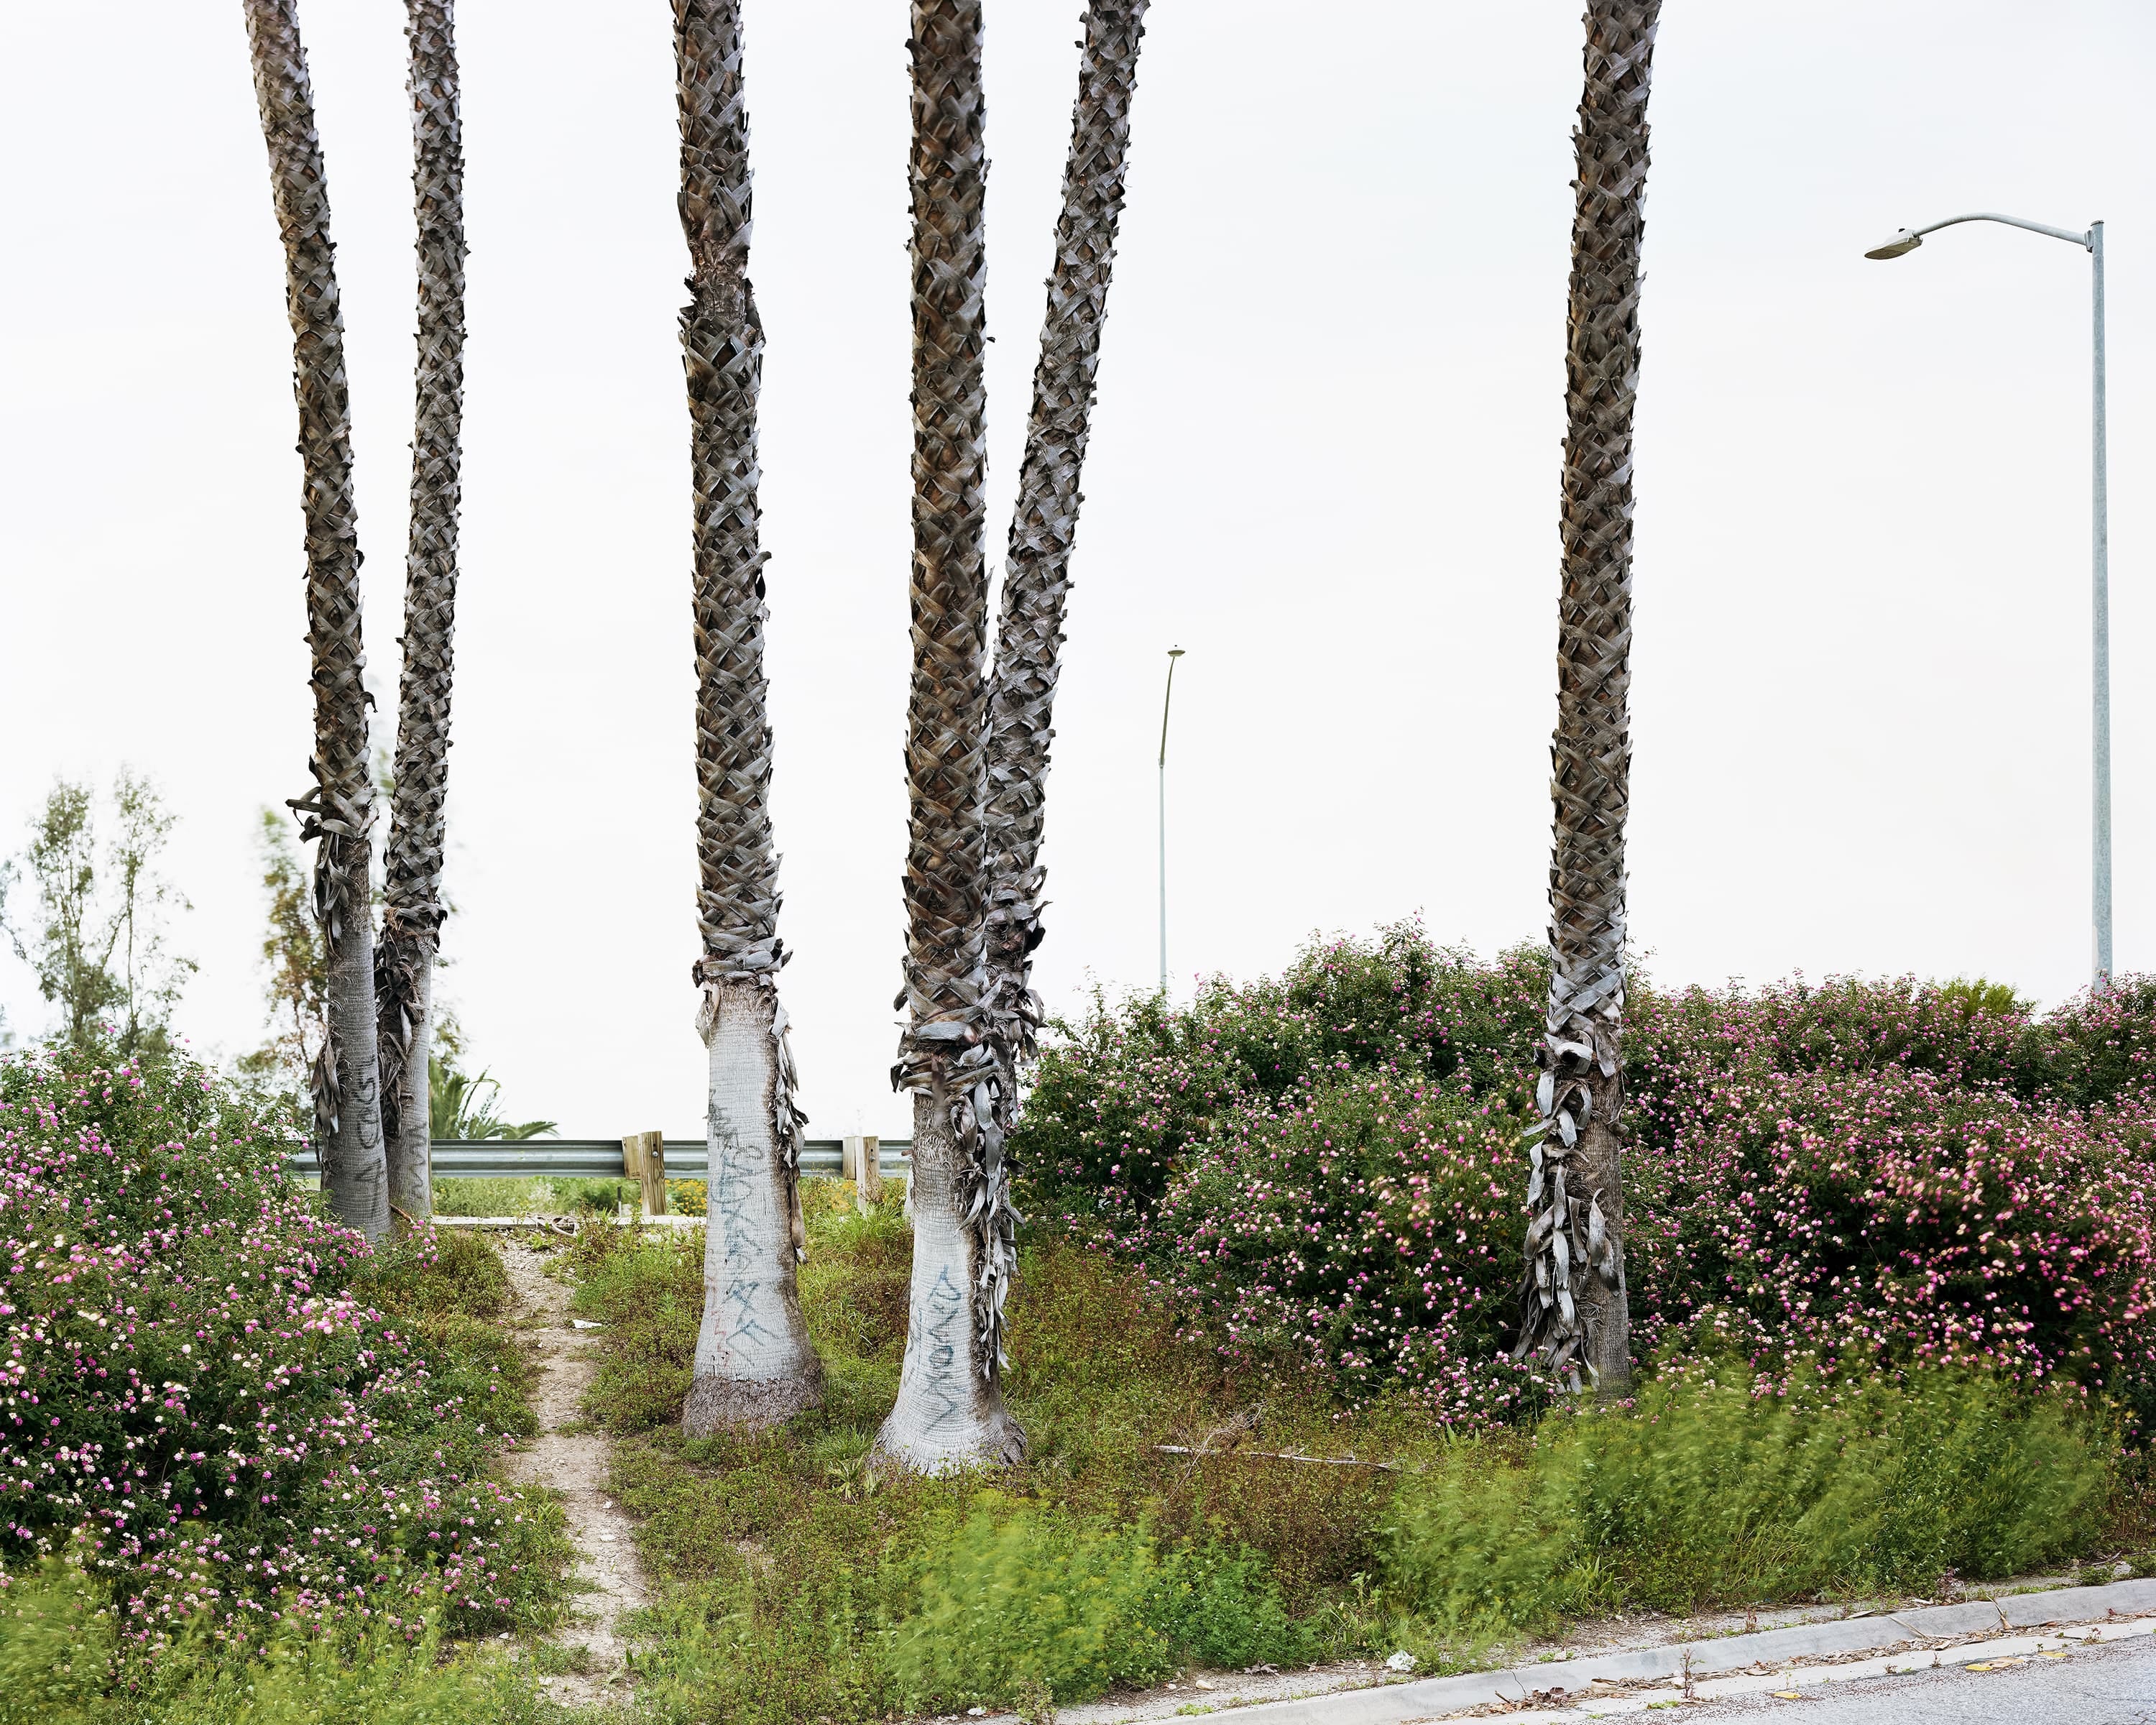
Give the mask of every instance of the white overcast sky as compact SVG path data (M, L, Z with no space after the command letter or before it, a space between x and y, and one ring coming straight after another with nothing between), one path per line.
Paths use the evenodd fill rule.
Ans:
M1997 227L1959 227L1892 266L1861 252L1902 224L2002 209L2059 226L2107 218L2110 266L2119 963L2156 968L2156 701L2141 650L2155 627L2147 481L2156 268L2146 88L2156 65L2156 9L2143 1L1821 0L1799 18L1738 0L1671 0L1653 96L1639 443L1633 928L1659 979L1981 972L2054 1001L2085 980L2088 916L2088 260L2067 245ZM1434 935L1486 949L1536 934L1544 916L1570 132L1579 85L1578 0L1158 0L1140 72L1128 198L1086 478L1050 809L1050 933L1037 975L1052 1008L1152 979L1155 964L1154 758L1165 648L1187 648L1171 741L1171 964L1179 991L1198 973L1274 968L1313 930L1364 930L1419 911ZM687 424L675 328L685 266L675 207L670 8L661 0L469 0L459 8L472 246L447 988L515 1114L548 1114L570 1135L701 1132L694 922ZM260 1036L255 810L301 793L310 737L297 465L281 268L237 0L0 8L0 840L13 848L56 773L108 777L123 760L165 786L182 815L172 870L195 906L179 943L201 962L182 1021L200 1046L249 1047ZM909 658L904 0L747 0L756 175L753 266L769 335L762 425L787 975L811 1132L901 1133L908 1113L891 1096ZM394 0L303 0L350 331L368 633L383 721L394 711L413 327L408 135ZM1075 80L1077 0L988 0L993 550L1000 566ZM46 1009L11 954L0 994L18 1033Z

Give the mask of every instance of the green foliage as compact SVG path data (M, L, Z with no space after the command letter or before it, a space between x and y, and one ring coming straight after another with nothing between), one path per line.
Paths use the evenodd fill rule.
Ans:
M928 1544L911 1566L902 1592L906 1612L891 1635L891 1666L908 1706L917 1712L1014 1702L1037 1685L1060 1704L1091 1700L1113 1686L1152 1683L1190 1661L1216 1667L1306 1659L1321 1640L1310 1625L1291 1622L1263 1558L1209 1546L1162 1553L1143 1526L1087 1524L1055 1511L981 1493L975 1512Z
M910 1710L954 1711L971 1704L996 1705L1014 1697L1029 1683L1044 1684L1059 1702L1090 1700L1117 1681L1146 1684L1176 1669L1175 1651L1163 1625L1147 1620L1159 1568L1150 1539L1138 1528L1086 1528L1024 1504L999 1515L993 1500L920 1554L909 1591L911 1610L892 1634L892 1668Z
M282 1173L278 1132L249 1117L244 1095L181 1056L113 1066L58 1044L0 1065L0 1378L37 1422L0 1426L0 1479L12 1480L0 1552L21 1563L67 1551L122 1601L122 1645L154 1659L193 1634L252 1635L280 1619L342 1630L380 1619L415 1636L434 1611L445 1633L546 1626L561 1609L568 1551L559 1506L540 1491L512 1491L485 1475L500 1435L533 1433L530 1363L501 1322L510 1291L501 1261L480 1236L421 1233L372 1250L357 1235L324 1223Z
M194 963L167 950L167 911L190 909L187 901L156 868L174 822L153 783L122 766L116 776L109 800L111 836L99 844L97 798L89 784L57 779L31 827L31 840L19 860L0 868L0 913L17 954L35 971L41 995L59 1009L59 1034L78 1047L114 1035L121 1053L132 1056L169 1048L168 1019ZM25 873L37 896L28 925L7 911L7 898Z
M1939 986L1941 1005L1969 1019L1985 1014L1999 1018L2026 1019L2033 1014L2034 1004L2020 997L2010 985L1981 978L1956 978Z
M280 1626L254 1643L191 1636L154 1661L130 1653L116 1631L116 1615L105 1589L70 1563L53 1558L15 1577L0 1596L0 1725L536 1725L560 1717L528 1676L495 1657L448 1655L434 1620L409 1637L380 1622L357 1630L321 1632Z
M1543 1629L1569 1615L1634 1606L1676 1612L1716 1604L1936 1586L1948 1571L1983 1580L2023 1572L2090 1538L2104 1502L2109 1470L2107 1437L2061 1399L2020 1397L1987 1375L1939 1369L1849 1383L1809 1368L1779 1386L1757 1381L1741 1365L1701 1366L1666 1373L1642 1391L1636 1407L1555 1418L1503 1466L1497 1439L1465 1441L1430 1474L1402 1485L1384 1570L1391 1601L1449 1628L1486 1632Z
M269 920L259 953L266 972L265 996L270 1010L271 1039L260 1048L240 1059L241 1072L298 1096L305 1093L326 1010L327 975L325 948L312 909L311 888L290 823L277 810L261 809L257 840Z
M42 1725L86 1718L106 1691L119 1645L108 1594L75 1563L55 1556L11 1576L0 1596L0 1725Z
M1337 1604L1353 1574L1373 1562L1383 1475L1169 1455L1154 1445L1199 1440L1233 1413L1240 1396L1130 1275L1101 1258L1048 1241L1029 1246L1021 1266L1021 1319L1007 1393L1031 1440L1031 1459L984 1492L978 1479L925 1480L878 1471L868 1455L895 1390L904 1336L911 1238L896 1191L862 1216L839 1182L803 1183L810 1255L800 1274L804 1316L825 1368L825 1406L774 1433L685 1441L675 1424L689 1380L701 1300L701 1238L588 1229L572 1250L578 1312L603 1319L601 1367L587 1404L619 1434L613 1488L636 1517L646 1568L661 1582L642 1703L657 1718L765 1722L880 1718L914 1705L1014 1704L1045 1687L1064 1700L1195 1661L1233 1664L1306 1660L1361 1645ZM1335 1442L1329 1410L1281 1390L1265 1420L1281 1445ZM947 1619L974 1625L963 1648L944 1632Z
M618 1179L540 1175L524 1177L438 1177L434 1184L434 1213L439 1216L555 1216L565 1214L613 1216L622 1202L634 1202L640 1190L637 1182Z
M499 1083L485 1070L475 1075L466 1074L457 1064L458 1050L454 1044L438 1044L438 1051L430 1055L429 1065L429 1136L439 1139L521 1141L554 1132L559 1122L550 1120L536 1120L517 1123L504 1120L498 1112Z
M686 1240L677 1233L653 1234L608 1225L581 1229L570 1256L580 1279L572 1299L572 1311L608 1326L602 1361L586 1402L602 1422L619 1432L647 1431L678 1420L691 1380L696 1338L703 1302L702 1236Z
M1075 1219L1100 1214L1142 1214L1160 1199L1188 1148L1212 1136L1229 1111L1281 1102L1317 1081L1380 1069L1492 1101L1499 1106L1525 1106L1532 1089L1527 1065L1547 991L1546 961L1539 948L1520 947L1486 964L1466 951L1435 947L1415 922L1382 929L1377 939L1313 942L1283 976L1246 983L1212 981L1186 1009L1171 1009L1157 993L1134 997L1115 1007L1098 995L1091 1015L1078 1024L1059 1021L1038 1065L1013 1144L1027 1213Z

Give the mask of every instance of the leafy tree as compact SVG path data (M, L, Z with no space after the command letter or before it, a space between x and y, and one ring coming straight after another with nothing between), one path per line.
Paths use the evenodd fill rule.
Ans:
M0 912L16 952L35 973L41 994L59 1009L59 1034L77 1047L86 1045L110 1029L122 1051L131 1055L161 1052L169 1046L169 1019L195 963L167 949L167 915L191 906L157 865L175 821L151 780L121 768L110 793L111 837L100 847L97 799L90 784L58 779L31 827L31 839L20 858L0 869ZM5 910L9 889L26 881L35 893L35 907L26 923Z
M268 905L268 923L260 951L266 970L265 996L271 1016L272 1039L238 1062L242 1072L261 1080L280 1076L294 1096L303 1092L318 1049L326 999L327 968L320 930L312 915L310 886L288 821L274 809L261 809L258 844Z

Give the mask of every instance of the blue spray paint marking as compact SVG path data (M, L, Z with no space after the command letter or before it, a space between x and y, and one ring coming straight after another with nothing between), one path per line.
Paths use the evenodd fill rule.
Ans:
M965 1310L965 1298L944 1267L939 1269L937 1278L924 1299L928 1321L921 1327L926 1343L922 1352L924 1389L940 1405L927 1424L927 1430L936 1430L960 1414L964 1403L957 1392L957 1374L954 1368L960 1352L952 1341L952 1330Z
M750 1199L753 1160L744 1153L738 1135L721 1117L714 1122L720 1153L710 1189L711 1210L720 1224L723 1266L721 1298L726 1313L726 1342L766 1343L774 1339L757 1317L757 1299L765 1284L752 1273L755 1256L748 1235L747 1212Z

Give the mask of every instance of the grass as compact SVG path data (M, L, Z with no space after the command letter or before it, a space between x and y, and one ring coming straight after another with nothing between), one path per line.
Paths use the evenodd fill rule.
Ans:
M48 1559L39 1569L16 1578L0 1604L0 1725L561 1725L565 1717L525 1672L495 1656L450 1650L434 1629L412 1642L383 1628L313 1635L285 1630L244 1652L201 1640L182 1640L153 1663L131 1662L116 1645L111 1611L102 1591L63 1559Z
M802 1305L827 1373L826 1405L773 1434L690 1441L673 1425L689 1383L701 1296L701 1238L590 1230L570 1254L577 1312L607 1324L591 1409L619 1438L613 1486L633 1515L659 1599L648 1620L640 1703L653 1721L829 1722L1081 1699L1195 1666L1286 1666L1407 1648L1432 1671L1583 1613L1755 1603L2008 1574L2113 1538L2130 1480L2114 1476L2107 1433L2061 1402L2018 1399L1989 1379L1941 1373L1845 1390L1821 1378L1758 1399L1743 1373L1670 1371L1646 1387L1636 1409L1549 1417L1536 1429L1460 1438L1405 1405L1349 1409L1298 1373L1229 1372L1128 1266L1050 1237L1024 1248L1006 1395L1030 1440L1025 1464L996 1476L928 1481L877 1473L866 1459L897 1388L911 1240L895 1196L868 1216L854 1214L845 1184L805 1187L810 1239ZM1331 1466L1272 1459L1288 1450L1392 1465Z
M850 1210L850 1186L822 1181L804 1188L811 1249L802 1274L803 1307L826 1370L826 1405L773 1435L689 1440L673 1425L689 1382L701 1295L701 1240L593 1230L575 1247L576 1312L605 1322L603 1359L588 1401L599 1422L619 1435L613 1486L641 1526L641 1554L663 1589L642 1671L653 1718L853 1719L1009 1702L1042 1691L1067 1702L1122 1682L1151 1681L1189 1661L1301 1663L1363 1645L1363 1625L1333 1606L1369 1561L1386 1492L1380 1474L1171 1455L1155 1445L1199 1445L1238 1397L1207 1350L1177 1340L1172 1320L1123 1270L1064 1245L1030 1248L1024 1266L1009 1399L1032 1439L1029 1462L999 1478L927 1481L879 1475L865 1461L897 1389L911 1244L896 1193L865 1217ZM1332 1442L1329 1410L1310 1394L1273 1387L1261 1429L1286 1445ZM1317 1609L1289 1609L1296 1589L1316 1590Z
M1815 1368L1770 1388L1738 1366L1695 1363L1648 1383L1634 1408L1548 1420L1525 1453L1502 1459L1474 1445L1402 1485L1386 1558L1391 1595L1439 1625L1496 1633L1554 1628L1567 1617L1640 1608L1678 1614L1718 1604L1937 1589L1943 1578L2001 1579L2088 1547L2100 1532L2112 1486L2108 1435L2060 1397L2026 1400L1986 1375L1936 1371L1841 1383Z
M619 1178L586 1178L551 1176L524 1177L444 1177L434 1182L434 1212L444 1216L511 1216L589 1214L612 1214L619 1203L636 1201L640 1189L636 1182Z

